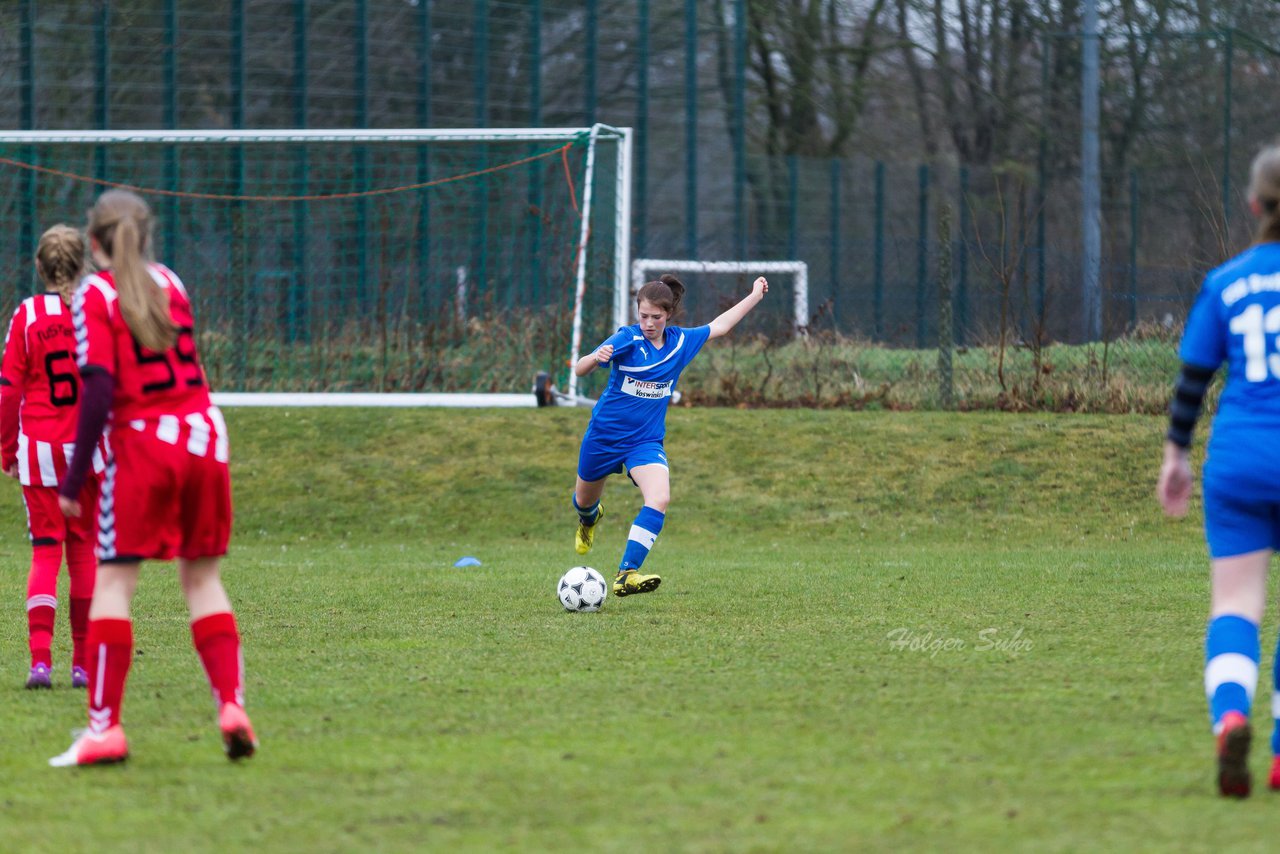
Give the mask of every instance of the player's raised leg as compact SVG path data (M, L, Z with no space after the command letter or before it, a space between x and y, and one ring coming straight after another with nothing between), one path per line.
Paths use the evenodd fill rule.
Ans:
M128 745L121 722L121 707L133 649L133 638L130 605L137 586L140 561L103 563L98 569L87 634L89 727L64 753L49 760L50 766L61 767L120 762L128 757Z
M1250 793L1251 781L1247 764L1251 735L1248 719L1257 682L1260 653L1258 630L1265 593L1265 582L1271 551L1264 550L1212 560L1212 592L1211 615L1206 634L1205 688L1216 742L1219 792L1225 796L1246 797Z
M661 576L641 574L640 570L661 531L670 497L670 485L669 470L665 464L654 463L638 466L630 470L630 476L641 490L644 502L631 527L625 549L613 587L614 594L619 597L656 590L662 582Z
M575 550L578 555L586 555L593 546L596 527L604 513L601 498L605 483L604 478L594 481L587 481L578 476L573 497L573 506L579 518L575 536Z
M240 638L231 605L220 577L218 557L194 558L179 561L179 576L190 611L193 642L209 679L226 753L229 758L234 760L253 755L258 744L249 719L244 710L243 661Z

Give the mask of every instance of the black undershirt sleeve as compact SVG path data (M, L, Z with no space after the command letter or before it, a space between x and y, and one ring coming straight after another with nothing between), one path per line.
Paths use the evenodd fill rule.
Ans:
M1184 449L1190 446L1195 425L1199 417L1207 390L1216 370L1184 363L1175 387L1173 398L1170 408L1170 424L1165 438Z
M73 456L59 488L59 495L74 500L78 498L92 464L93 454L104 431L110 411L114 393L114 377L105 370L89 366L81 371L82 389Z

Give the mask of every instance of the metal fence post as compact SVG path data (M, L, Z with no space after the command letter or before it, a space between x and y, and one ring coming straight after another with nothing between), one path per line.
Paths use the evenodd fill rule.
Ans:
M1137 172L1132 166L1129 171L1129 199L1130 213L1129 246L1129 289L1130 303L1129 322L1131 330L1136 324L1138 317L1138 261L1137 254L1139 221L1138 217L1139 199L1139 188Z
M1041 118L1037 151L1037 209L1036 218L1037 240L1037 295L1040 308L1037 316L1043 319L1043 308L1046 290L1046 227L1048 142L1049 138L1047 123L1049 110L1048 101L1050 94L1050 34L1045 34L1042 38L1041 75ZM965 229L962 224L961 231L963 236Z
M584 36L585 46L584 106L585 126L595 124L597 108L597 79L598 35L598 0L586 0Z
M423 189L419 194L416 250L418 263L418 276L417 289L419 323L426 322L432 252L431 241L431 197L429 189ZM432 122L431 100L432 81L431 50L432 27L429 3L422 2L418 4L419 42L419 85L417 102L417 116L419 127L428 128ZM417 152L417 181L425 184L431 176L429 149L426 144L419 142Z
M287 306L289 323L287 338L291 343L301 340L309 340L309 316L307 295L308 229L307 203L300 201L293 204L293 265L295 273L289 283L290 295ZM308 0L295 0L294 45L295 113L294 118L298 128L307 128L308 111L307 76L308 56ZM295 162L296 194L306 194L309 177L309 154L305 145L299 145Z
M635 217L634 221L636 256L646 257L647 191L647 159L649 92L649 0L637 0L638 33L637 46L637 104L636 108L633 192Z
M95 105L96 121L99 128L105 130L110 127L110 58L109 47L110 3L100 1L94 23L96 79ZM106 179L108 153L105 145L98 145L95 150L95 178Z
M968 325L968 244L969 222L969 170L967 166L961 166L959 172L959 231L957 245L957 271L955 299L956 305L956 328L955 339L963 345L967 341Z
M798 251L798 162L796 154L789 154L787 158L788 192L788 238L786 256L787 260L796 259Z
M685 226L686 230L685 253L688 258L695 260L698 256L697 196L698 192L697 153L698 132L697 125L697 0L685 0L685 85L684 89L685 123L685 169L686 173L685 202Z
M938 234L939 250L937 287L938 291L938 348L937 361L939 377L939 395L941 409L952 410L954 403L953 365L954 343L952 301L952 261L951 210L950 203L944 202L940 208L938 222Z
M477 128L488 127L488 53L489 49L488 26L488 0L473 0L473 52L475 77L473 90L475 101L474 123Z
M746 255L745 185L746 181L745 150L745 77L747 32L746 23L747 7L746 0L735 0L734 31L734 94L732 127L733 145L734 252L737 259L744 259Z
M20 123L22 128L28 130L34 129L35 103L34 35L36 15L35 0L22 0L19 23L20 77Z
M881 161L876 161L874 169L874 230L873 306L874 336L877 341L881 341L884 334L883 294L884 290L884 244L885 164Z
M354 38L356 97L356 126L362 129L368 127L369 77L368 0L356 0ZM368 256L368 225L370 210L368 199L362 197L356 205L357 297L359 304L357 314L365 311L370 289ZM355 191L362 191L368 186L369 174L369 154L367 144L357 143L355 158Z
M167 128L174 129L178 127L177 62L177 0L165 0L164 15L165 26L163 71L164 83L164 123ZM164 224L164 250L167 256L175 259L181 256L178 244L178 199L173 196L166 198ZM178 189L178 161L176 145L165 146L165 174L166 186L172 190Z
M532 0L530 8L529 54L531 58L530 67L530 86L529 97L530 127L541 126L542 117L541 102L542 97L541 54L542 0ZM527 296L530 303L540 300L542 280L542 218L535 215L532 219L529 239L530 243L529 286L527 290ZM542 185L538 163L532 163L528 170L528 199L531 210L540 211L542 206Z
M488 127L488 101L489 11L488 0L474 0L473 12L474 30L473 54L476 65L475 97L476 101L476 127ZM487 288L486 272L488 219L486 202L488 187L488 180L482 174L473 183L472 200L477 214L472 239L472 262L469 276L475 287L469 288L466 293L484 292ZM483 169L487 164L488 145L481 145L477 169ZM457 310L465 313L466 305L457 305Z
M1225 48L1223 108L1223 146L1222 191L1223 224L1224 236L1229 235L1231 216L1230 194L1231 190L1231 125L1232 121L1234 28L1228 28L1225 32Z
M916 285L917 347L922 348L926 347L926 319L925 315L926 283L928 272L928 199L930 176L928 164L922 164L918 170L919 185L918 210L917 278Z
M840 190L841 174L841 160L832 158L829 165L830 196L829 217L829 291L831 302L833 325L839 332L839 286L840 258L840 214L841 194Z
M232 316L238 318L239 339L234 358L237 389L246 389L247 358L250 331L247 244L248 239L243 201L234 201L231 205L232 228L231 275L231 290L238 302ZM245 19L244 0L232 0L230 8L231 52L230 80L231 86L231 126L235 129L243 129L245 117ZM241 144L232 147L232 167L234 178L234 195L244 195L245 179L245 151Z
M20 87L21 95L20 118L23 129L30 130L35 128L35 100L34 35L36 14L35 0L24 0L21 7L20 32ZM34 253L36 243L35 226L38 219L36 200L36 173L25 169L21 181L24 216L20 217L19 250L15 256L25 259ZM15 293L19 300L25 297L31 280L31 267L24 263L19 268L25 273L14 277ZM28 162L34 162L35 150L29 146L24 149L23 157Z

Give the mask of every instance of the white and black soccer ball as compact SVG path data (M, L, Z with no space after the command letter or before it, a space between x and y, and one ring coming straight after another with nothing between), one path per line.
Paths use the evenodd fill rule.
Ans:
M559 600L567 611L598 611L606 601L607 587L604 577L595 569L585 566L576 566L567 571L558 582L557 593Z

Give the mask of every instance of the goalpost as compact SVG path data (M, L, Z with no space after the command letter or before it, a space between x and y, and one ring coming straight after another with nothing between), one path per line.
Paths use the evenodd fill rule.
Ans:
M0 254L16 286L0 299L1 312L36 288L29 260L40 232L57 221L79 225L97 193L123 186L141 194L153 208L156 254L186 280L196 311L200 350L212 383L228 402L265 405L535 405L528 381L531 371L551 365L559 373L585 336L604 336L619 321L618 296L629 288L632 130L599 124L591 128L184 131L180 130L0 132Z
M790 274L793 278L793 330L798 337L806 336L809 320L808 287L808 263L801 261L704 261L643 258L632 262L632 295L652 276L670 272L720 273L749 275L779 273ZM630 311L630 302L623 306L624 310Z

